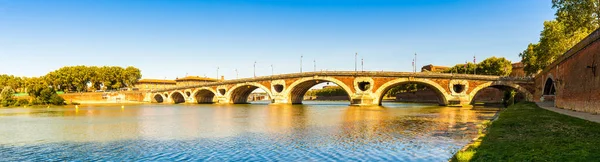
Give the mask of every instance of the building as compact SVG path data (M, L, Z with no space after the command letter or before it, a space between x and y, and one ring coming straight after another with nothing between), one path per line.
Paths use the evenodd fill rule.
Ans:
M151 79L141 79L136 83L134 87L137 88L142 91L146 91L158 89L171 88L176 86L176 82L173 80L169 80Z
M450 69L450 67L442 66L435 66L431 64L424 66L421 68L421 72L433 72L440 73L446 70Z
M518 63L513 63L512 66L512 72L508 75L511 77L525 77L526 75L526 73L524 71L524 64L521 62L516 62Z
M197 85L209 82L216 82L219 80L217 79L205 77L193 76L187 76L183 78L177 78L175 81L177 86L186 86Z

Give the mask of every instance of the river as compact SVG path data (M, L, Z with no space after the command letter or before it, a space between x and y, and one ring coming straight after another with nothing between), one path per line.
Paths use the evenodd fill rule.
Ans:
M366 107L348 106L347 102L306 101L304 105L270 105L263 103L240 105L145 104L136 105L91 105L54 107L20 108L0 108L0 161L172 161L176 160L197 161L404 161L445 161L478 134L477 125L492 118L498 110L493 108L445 107L428 104L400 103L386 103L382 106Z

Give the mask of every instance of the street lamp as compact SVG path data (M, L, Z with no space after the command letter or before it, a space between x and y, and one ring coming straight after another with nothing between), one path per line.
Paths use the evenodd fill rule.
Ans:
M314 66L314 70L316 73L316 59L313 60Z
M301 55L300 62L300 73L302 73L302 65L303 55Z
M355 56L355 73L357 70L357 57L358 55L356 51Z
M255 60L253 68L254 70L254 77L256 77L256 63L257 63Z
M238 76L238 71L239 70L235 69L236 77L236 79L240 78Z
M271 65L270 68L271 66L272 75L274 75L274 71L273 68L274 70L273 65L272 63Z
M415 64L414 69L415 74L417 71L417 53L413 54L415 55L414 60Z
M219 67L217 67L217 78L216 78L219 82Z
M361 58L361 71L365 72L364 71L364 58Z

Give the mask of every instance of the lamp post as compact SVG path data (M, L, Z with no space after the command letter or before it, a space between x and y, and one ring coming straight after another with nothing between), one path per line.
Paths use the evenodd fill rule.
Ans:
M302 73L302 65L303 55L301 55L300 60L300 73Z
M239 78L238 74L238 70L236 69L235 68L236 78L237 80Z
M274 74L274 70L273 65L272 63L270 67L271 67L272 75L271 73L272 77Z
M413 54L415 55L414 60L415 64L414 69L415 74L417 70L417 53Z
M357 70L357 57L358 55L356 51L355 56L355 73Z
M365 72L364 71L364 58L361 58L361 71Z
M219 67L217 67L217 78L215 79L220 80L219 77Z
M315 73L316 71L316 59L313 60L314 68Z
M255 60L253 68L254 70L253 69L254 73L254 77L256 77L256 63L257 63Z

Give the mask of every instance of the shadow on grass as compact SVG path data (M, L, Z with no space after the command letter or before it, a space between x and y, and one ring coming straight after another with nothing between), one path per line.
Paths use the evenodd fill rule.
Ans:
M535 103L527 102L522 102L509 107L501 113L498 119L489 126L486 134L467 149L458 153L451 161L596 161L600 160L600 124L585 120L557 113L540 108Z

